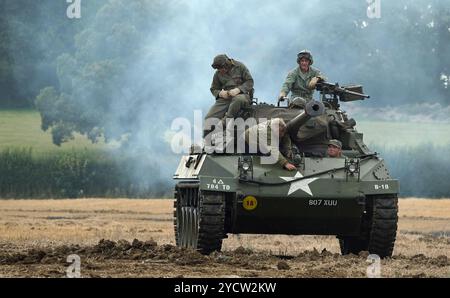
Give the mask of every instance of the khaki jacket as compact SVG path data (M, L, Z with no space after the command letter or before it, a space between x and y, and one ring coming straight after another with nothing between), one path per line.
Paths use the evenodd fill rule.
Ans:
M253 92L254 81L249 71L246 66L242 63L238 61L231 59L232 67L226 74L222 74L217 70L214 75L210 90L213 95L217 99L221 90L230 90L236 88L236 87L240 89L243 94L249 94Z
M306 99L312 99L313 94L314 90L312 90L307 87L309 83L313 77L321 75L321 72L317 69L310 67L309 71L305 73L301 71L299 66L289 72L283 85L281 91L287 94L290 92L292 92L291 98L298 97L302 97Z

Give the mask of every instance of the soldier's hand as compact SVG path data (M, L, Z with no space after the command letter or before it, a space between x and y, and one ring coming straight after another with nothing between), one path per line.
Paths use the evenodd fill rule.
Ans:
M325 81L328 79L326 77L322 75L318 75L317 78L318 78L318 82Z
M284 165L284 168L290 171L295 170L296 170L296 169L295 165L292 164L288 162Z
M315 89L317 83L319 82L320 78L316 76L317 77L313 77L308 84L308 88L312 90Z
M278 99L280 101L284 101L286 96L286 93L284 92L280 92Z
M228 91L226 91L222 89L219 93L219 97L226 99L228 99L229 96Z
M232 97L233 97L239 94L240 94L241 90L239 88L235 88L230 90L229 89L228 94Z

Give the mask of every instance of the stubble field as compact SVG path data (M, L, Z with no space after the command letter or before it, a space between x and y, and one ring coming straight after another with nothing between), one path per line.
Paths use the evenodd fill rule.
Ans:
M81 277L365 277L369 264L366 251L358 255L340 256L337 238L331 236L240 235L230 235L224 242L222 252L203 256L194 251L177 249L174 245L172 210L173 201L158 199L139 200L123 199L80 199L76 200L0 200L0 277L64 277L68 266L67 255L76 254L81 258ZM399 200L399 226L393 258L381 260L381 277L450 277L450 199L435 200L415 199Z

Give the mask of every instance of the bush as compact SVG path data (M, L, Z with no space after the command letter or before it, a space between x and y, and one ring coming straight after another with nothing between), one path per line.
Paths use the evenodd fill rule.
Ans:
M154 164L135 157L115 156L99 152L84 150L74 150L58 154L34 156L31 149L12 149L8 148L0 152L0 196L7 198L67 198L90 197L159 197L167 195L171 189L169 183L160 180L158 167Z

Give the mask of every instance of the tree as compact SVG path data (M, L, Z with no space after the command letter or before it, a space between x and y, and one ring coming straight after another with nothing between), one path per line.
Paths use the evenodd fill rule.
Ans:
M44 129L52 129L55 143L59 144L71 138L74 131L85 134L94 142L100 138L119 139L126 135L133 137L142 132L143 125L147 125L149 145L156 146L164 138L163 133L175 113L184 114L183 107L173 100L181 100L193 109L206 107L210 102L203 99L210 95L207 91L211 75L210 60L216 54L226 51L244 59L255 79L256 94L267 99L274 96L288 70L295 66L295 55L304 48L312 50L321 69L334 83L362 83L373 99L364 104L374 106L419 103L426 101L448 103L449 91L440 79L442 74L448 75L450 34L450 11L443 0L422 0L412 3L406 0L383 2L381 19L369 19L366 14L367 3L348 0L332 3L320 0L301 3L291 0L261 4L257 1L247 1L244 7L238 2L223 3L190 1L110 0L99 8L95 16L85 22L73 39L73 48L69 47L54 61L58 82L49 85L54 89L43 89L36 102L42 116Z
M67 1L43 0L39 1L17 0L1 0L0 5L0 86L2 91L0 95L0 107L32 107L39 90L47 86L58 86L58 80L56 72L56 60L59 55L74 50L74 41L73 36L83 27L85 23L89 23L99 6L99 1L86 1L83 5L83 18L79 20L71 20L66 17Z
M149 48L148 37L157 28L156 24L166 20L170 3L166 1L141 0L131 2L123 0L111 0L100 9L92 22L75 36L75 49L73 53L65 53L59 56L56 63L59 82L59 88L43 88L37 97L36 105L42 116L42 127L45 131L51 127L54 143L58 145L72 138L74 132L85 134L93 143L103 137L107 140L117 139L136 130L140 120L138 115L143 106L153 102L156 104L162 93L158 88L157 82L141 76L144 72L136 62L143 56L150 61L158 57L147 54L158 50ZM154 69L147 71L155 72L158 70ZM146 87L140 90L139 85ZM133 84L133 89L127 87Z

